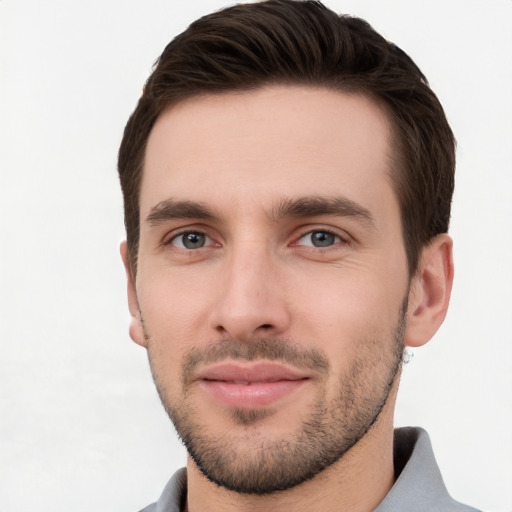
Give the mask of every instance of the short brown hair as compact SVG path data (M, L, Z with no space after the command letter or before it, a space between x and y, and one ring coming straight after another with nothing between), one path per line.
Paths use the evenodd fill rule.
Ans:
M393 149L391 180L400 205L404 242L410 274L415 273L422 248L435 236L448 230L454 182L455 154L455 140L440 103L421 71L402 50L382 37L365 20L347 15L338 15L317 1L283 0L270 0L258 3L238 5L202 17L169 43L157 61L136 108L126 126L119 152L118 167L125 205L125 222L131 269L135 276L139 238L139 198L146 144L157 117L170 106L194 95L235 91L247 91L275 84L289 84L323 87L344 92L358 92L371 97L386 110L392 125Z

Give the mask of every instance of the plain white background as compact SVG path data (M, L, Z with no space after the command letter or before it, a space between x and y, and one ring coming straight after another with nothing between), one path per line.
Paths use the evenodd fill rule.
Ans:
M227 4L222 0L175 2L161 0L129 1L0 0L0 167L0 320L0 415L1 440L0 509L4 512L53 511L136 511L156 499L173 471L184 464L185 455L154 391L144 350L129 340L124 276L117 248L123 236L121 196L116 177L116 154L125 122L134 107L152 63L168 41L199 16ZM332 0L325 3L338 11L359 15L408 52L424 71L445 107L459 142L457 180L451 232L455 240L456 280L448 320L431 343L418 351L405 370L396 415L396 425L421 425L429 431L448 488L455 498L491 512L512 512L512 264L512 142L512 0Z

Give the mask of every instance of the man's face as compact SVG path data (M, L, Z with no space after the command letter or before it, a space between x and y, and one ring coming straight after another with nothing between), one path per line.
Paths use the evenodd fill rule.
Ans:
M294 486L334 463L377 422L400 368L408 288L407 264L402 238L399 206L389 180L390 132L385 114L368 98L315 88L276 86L252 92L194 97L175 106L159 118L148 141L140 200L141 229L137 276L135 290L143 322L131 332L134 339L148 348L151 367L161 398L195 462L209 479L234 491L262 494Z

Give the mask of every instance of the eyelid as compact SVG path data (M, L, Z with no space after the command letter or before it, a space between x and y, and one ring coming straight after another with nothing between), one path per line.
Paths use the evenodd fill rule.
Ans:
M187 251L191 251L191 250L195 251L206 248L211 246L212 239L207 235L203 233L197 232L185 232L171 238L169 244L178 249ZM204 244L197 247L186 247L185 243L185 239L187 235L193 235L205 238L204 239Z
M193 225L178 228L167 233L163 238L161 244L162 246L166 246L173 245L172 242L176 239L185 234L190 233L195 233L203 235L211 242L200 248L204 248L214 246L220 246L220 244L216 241L214 236L210 232L210 230L203 226ZM176 249L188 251L192 249L185 249L178 247L174 246Z
M293 237L290 246L299 246L298 242L307 235L316 232L324 232L339 238L341 240L335 243L331 246L321 247L314 247L315 250L326 250L339 244L349 244L354 240L347 232L341 229L332 227L327 227L319 225L309 225L298 228L298 234ZM161 245L164 246L172 245L173 240L187 233L197 233L206 236L210 241L200 248L215 246L220 247L222 244L217 241L218 237L211 233L211 228L196 224L177 228L167 233L162 239ZM189 251L193 249L182 249L176 246L174 248ZM301 246L307 247L305 244Z
M331 246L323 247L315 247L314 246L315 250L322 249L326 250L339 244L350 244L353 238L347 233L343 230L331 227L317 226L307 226L300 229L298 236L294 237L294 241L289 245L295 246L299 246L298 242L306 236L315 232L323 232L334 236L339 238L341 242L337 242Z

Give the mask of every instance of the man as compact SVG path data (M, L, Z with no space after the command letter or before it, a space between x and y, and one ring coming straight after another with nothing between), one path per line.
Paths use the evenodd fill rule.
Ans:
M381 37L363 20L337 15L316 1L273 0L236 6L198 20L166 47L126 128L119 155L119 170L124 197L127 240L120 249L127 272L132 339L147 349L154 380L163 403L189 453L187 468L173 476L158 502L145 511L263 510L290 511L454 511L475 510L451 500L444 486L425 432L419 429L393 430L393 412L405 346L421 346L433 336L445 318L453 280L452 243L447 233L454 174L454 139L442 108L421 72L405 53Z

